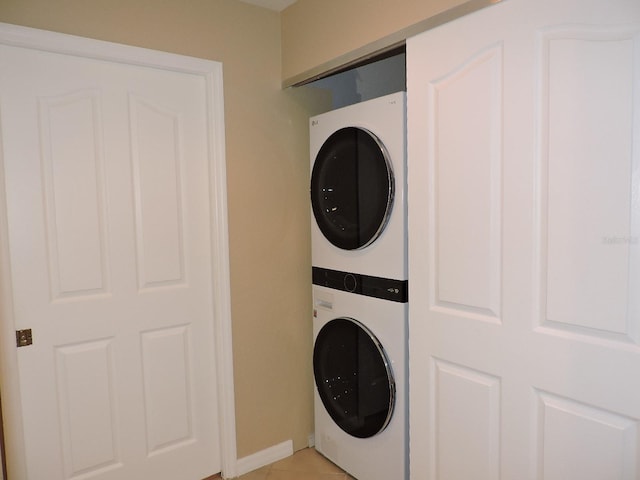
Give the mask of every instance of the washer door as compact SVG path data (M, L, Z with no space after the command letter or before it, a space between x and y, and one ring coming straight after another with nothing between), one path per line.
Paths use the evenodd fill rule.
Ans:
M381 233L386 225L392 208L394 192L393 174L386 150L375 134L361 128L347 127L334 132L324 143L315 159L311 180L311 201L314 215L318 226L326 238L334 245L342 249L351 250L363 248L372 243Z
M324 325L317 335L314 347L313 361L315 382L319 395L326 410L339 427L347 433L355 437L362 438L372 437L386 428L392 416L395 399L395 383L388 359L380 343L372 332L361 323L351 318L337 318Z

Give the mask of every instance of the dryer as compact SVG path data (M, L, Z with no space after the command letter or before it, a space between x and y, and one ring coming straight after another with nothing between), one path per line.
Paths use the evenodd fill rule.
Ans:
M405 92L398 92L315 116L310 119L311 186L310 191L313 216L311 236L313 266L335 270L401 280L407 280L406 215L406 191Z
M336 288L313 285L314 309L314 342L313 365L316 388L314 395L315 449L358 480L408 480L408 404L407 303L356 294ZM406 281L395 286L403 291L406 287ZM336 278L336 287L341 287L340 279ZM388 288L386 283L380 290Z

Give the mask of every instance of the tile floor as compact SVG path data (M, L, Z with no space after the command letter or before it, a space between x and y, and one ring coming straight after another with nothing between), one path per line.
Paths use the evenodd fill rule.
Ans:
M332 463L326 459L312 448L308 448L296 452L294 455L257 470L241 476L238 480L354 480L354 479Z

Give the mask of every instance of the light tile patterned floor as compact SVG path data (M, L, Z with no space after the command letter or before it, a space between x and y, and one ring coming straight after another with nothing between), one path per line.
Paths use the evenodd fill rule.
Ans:
M242 476L237 480L355 480L348 475L313 449L306 448L297 452L292 456Z

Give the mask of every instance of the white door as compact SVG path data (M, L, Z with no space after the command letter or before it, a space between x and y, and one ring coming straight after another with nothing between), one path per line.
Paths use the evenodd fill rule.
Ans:
M4 45L0 47L0 124L6 194L8 243L11 275L13 314L16 330L31 329L33 344L16 348L27 480L82 479L201 479L221 470L214 338L209 165L211 125L206 77L172 70Z
M640 475L640 5L637 0L508 0L411 38L407 43L409 185L411 478L417 480L637 480Z

